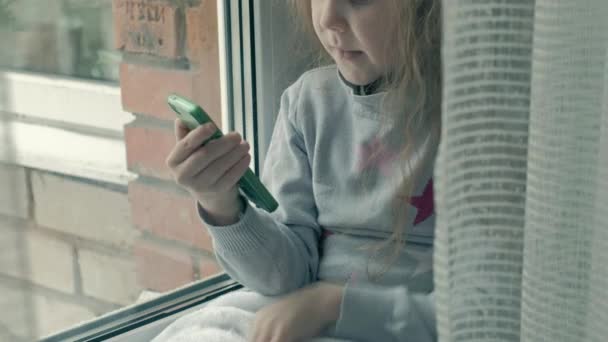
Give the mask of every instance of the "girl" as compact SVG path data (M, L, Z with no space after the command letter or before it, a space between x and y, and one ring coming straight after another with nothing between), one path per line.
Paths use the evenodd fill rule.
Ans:
M439 0L290 0L293 8L321 49L335 64L308 71L284 92L262 179L279 203L279 207L272 215L251 206L239 193L235 185L250 163L247 145L236 132L200 146L216 129L207 125L190 132L177 120L175 129L178 141L167 161L178 183L186 188L197 201L200 215L212 236L218 261L228 274L248 288L261 304L235 303L257 312L250 334L251 341L303 341L322 334L360 341L435 341L431 262L434 219L432 188L432 172L440 128Z

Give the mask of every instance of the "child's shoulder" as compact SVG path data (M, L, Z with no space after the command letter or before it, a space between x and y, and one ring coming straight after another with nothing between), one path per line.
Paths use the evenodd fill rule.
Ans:
M344 98L347 93L343 88L340 83L341 82L336 65L329 65L312 69L305 72L293 83L285 91L282 106L287 109L289 117L301 127L308 125L315 125L316 120L322 120L329 107L333 107L331 104ZM297 113L307 113L305 119Z

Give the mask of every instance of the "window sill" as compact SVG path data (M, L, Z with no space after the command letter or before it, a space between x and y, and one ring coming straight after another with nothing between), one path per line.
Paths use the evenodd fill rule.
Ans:
M142 303L127 307L59 333L42 339L41 342L69 341L99 341L108 340L116 342L129 341L149 341L159 333L169 324L186 313L205 305L213 299L243 287L230 278L226 273L194 283Z
M0 162L12 163L26 167L34 168L111 183L126 185L133 175L127 171L125 145L123 135L123 126L133 119L133 115L122 110L120 91L118 86L101 82L77 80L58 77L7 71L0 71L0 149Z

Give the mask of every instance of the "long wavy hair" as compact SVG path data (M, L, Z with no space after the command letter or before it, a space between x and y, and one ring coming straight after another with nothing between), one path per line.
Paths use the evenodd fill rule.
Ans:
M423 138L428 140L432 147L430 154L434 158L441 130L441 39L441 15L440 0L391 0L394 7L395 18L387 29L388 38L386 47L389 65L393 66L382 87L386 94L382 102L383 110L401 109L406 120L404 136L407 142L400 151L401 165L406 176L400 182L400 188L393 202L394 228L390 237L383 242L372 247L375 253L385 252L389 246L395 246L387 256L386 267L379 274L383 274L398 257L405 243L406 232L407 212L417 176L421 169L414 169L408 162L411 158L419 141L413 141L422 127L429 133ZM300 30L308 38L315 51L315 64L319 66L333 62L318 39L314 30L312 19L311 0L288 0ZM412 92L416 95L414 108L406 106L406 100Z

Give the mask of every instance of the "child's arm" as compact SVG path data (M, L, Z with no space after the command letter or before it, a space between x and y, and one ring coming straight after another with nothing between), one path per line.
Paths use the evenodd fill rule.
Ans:
M340 337L351 338L360 341L408 341L429 342L437 340L435 311L434 294L410 293L405 286L388 287L377 285L360 286L347 284L343 290L339 316L336 319L335 334Z
M433 294L411 294L402 286L389 287L385 286L375 286L355 287L351 285L346 286L323 282L317 282L312 285L286 296L257 312L251 332L255 341L301 341L307 341L314 337L323 336L329 333L331 337L356 341L403 341L432 342L436 341L435 315L434 311Z
M300 85L297 83L285 92L282 98L280 111L266 159L262 180L279 203L278 209L271 214L247 204L238 223L227 226L215 226L205 219L205 214L201 209L201 214L213 238L214 246L218 261L229 275L247 287L266 295L275 295L287 293L306 285L316 280L319 260L318 251L318 242L321 230L316 221L317 211L313 195L311 171L303 139L294 124L295 99Z

